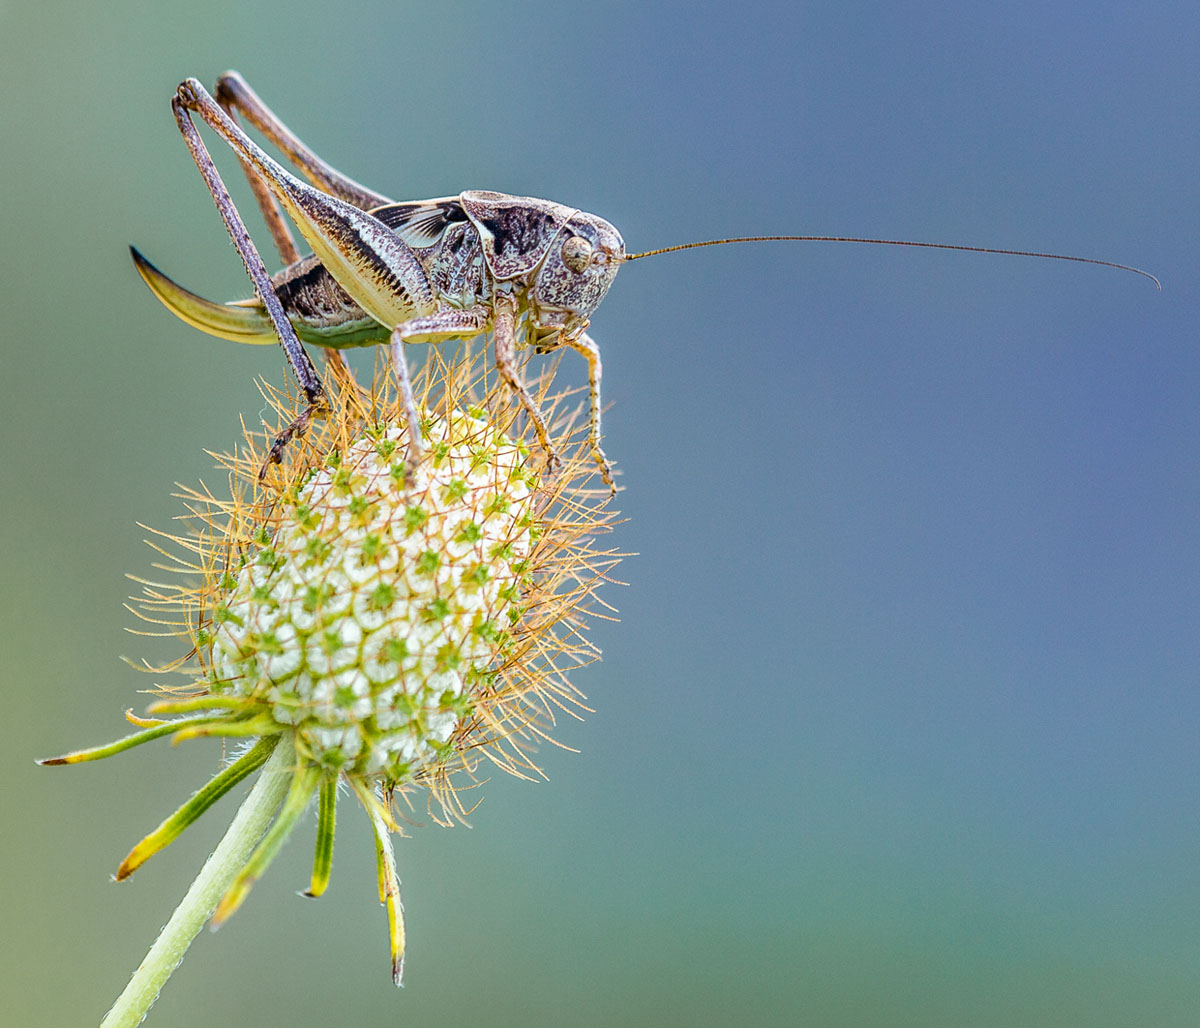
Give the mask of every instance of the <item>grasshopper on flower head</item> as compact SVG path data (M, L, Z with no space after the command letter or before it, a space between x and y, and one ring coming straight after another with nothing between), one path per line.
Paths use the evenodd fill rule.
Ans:
M1142 270L1102 260L1028 251L842 236L760 236L698 242L627 255L620 232L604 219L552 201L487 191L466 191L452 197L397 203L334 170L300 141L234 71L219 78L212 97L195 78L182 82L171 102L177 123L253 282L256 298L225 304L212 303L183 289L131 248L138 271L160 300L182 319L208 333L242 343L281 343L308 403L305 411L274 440L268 462L280 460L285 445L326 405L323 386L302 341L335 352L344 348L387 343L407 422L410 466L418 462L424 447L404 354L405 344L493 334L496 368L525 410L550 465L558 463L542 413L520 378L515 354L525 346L542 353L565 345L581 353L588 363L590 394L589 445L604 482L615 491L610 465L600 445L600 354L586 328L623 262L664 252L734 242L776 240L874 243L1043 257L1109 266L1155 278ZM268 272L191 118L196 114L230 145L241 162L285 267L273 276ZM264 152L237 124L239 114L258 130L309 180L303 182ZM280 212L282 207L313 251L301 258Z
M167 278L134 249L133 258L142 277L164 304L182 319L211 334L245 343L281 343L309 405L276 441L270 457L277 462L287 441L324 406L323 386L301 341L334 350L387 342L408 424L410 461L418 461L423 445L404 355L405 342L431 342L493 333L497 369L526 411L549 462L557 463L542 413L519 377L515 353L526 345L543 352L565 345L580 352L588 362L591 403L589 442L604 481L614 489L610 466L600 446L600 356L585 329L626 255L621 234L604 219L554 202L485 191L466 191L454 197L399 203L365 188L328 166L295 137L235 72L221 77L213 98L195 78L183 81L171 103L178 125L252 279L257 297L225 305L205 301ZM244 167L286 268L270 276L190 116L196 114L231 146ZM310 183L299 180L257 146L234 120L240 113L298 167ZM314 252L301 259L278 211L282 207Z

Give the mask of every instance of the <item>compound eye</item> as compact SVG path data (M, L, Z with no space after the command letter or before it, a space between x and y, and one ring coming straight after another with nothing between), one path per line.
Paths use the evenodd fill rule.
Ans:
M590 262L593 248L588 240L579 236L570 236L563 242L561 254L563 262L569 269L578 274L584 273Z

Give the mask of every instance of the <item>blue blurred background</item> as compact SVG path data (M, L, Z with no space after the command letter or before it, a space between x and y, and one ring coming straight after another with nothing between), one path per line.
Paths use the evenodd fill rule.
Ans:
M558 734L581 753L545 752L549 784L493 779L470 830L426 827L398 845L411 941L406 990L391 988L366 821L345 803L332 891L318 903L303 901L313 828L302 830L239 915L216 936L203 934L149 1019L156 1028L202 1024L403 1025L1193 1026L1200 1023L1200 693L1198 224L1200 11L1194 3L456 3L70 4L0 4L0 308L3 312L2 642L5 664L3 992L8 1023L58 1028L98 1022L232 814L229 800L122 888L107 879L128 847L216 768L218 746L155 747L73 770L36 770L32 758L114 737L147 682L116 659L160 650L125 634L124 572L148 574L153 557L135 521L166 528L181 510L171 483L220 480L203 448L225 448L261 408L253 378L285 379L280 352L210 340L171 318L146 291L126 257L129 241L191 288L222 299L250 289L168 112L175 84L235 67L317 152L361 181L402 199L484 188L550 197L609 217L634 250L735 233L848 233L1062 251L1144 265L1164 283L1084 265L874 247L771 243L667 255L627 267L592 324L606 361L607 449L622 471L626 587L608 591L623 620L595 629L607 659L576 677L597 713Z

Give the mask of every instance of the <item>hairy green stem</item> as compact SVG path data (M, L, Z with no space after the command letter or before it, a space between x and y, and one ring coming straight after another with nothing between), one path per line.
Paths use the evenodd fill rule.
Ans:
M221 898L243 868L251 853L271 822L290 786L295 773L296 755L291 735L285 733L264 767L256 784L242 805L225 835L205 864L127 986L102 1022L100 1028L135 1028L145 1017L167 979L182 960L190 944L216 908Z

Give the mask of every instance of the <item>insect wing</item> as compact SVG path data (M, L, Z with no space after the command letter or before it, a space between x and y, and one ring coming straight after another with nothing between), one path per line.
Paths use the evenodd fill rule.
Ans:
M442 240L449 229L467 222L468 218L461 203L454 197L416 202L396 203L372 209L370 213L390 228L404 242L411 248L421 250L437 246Z

